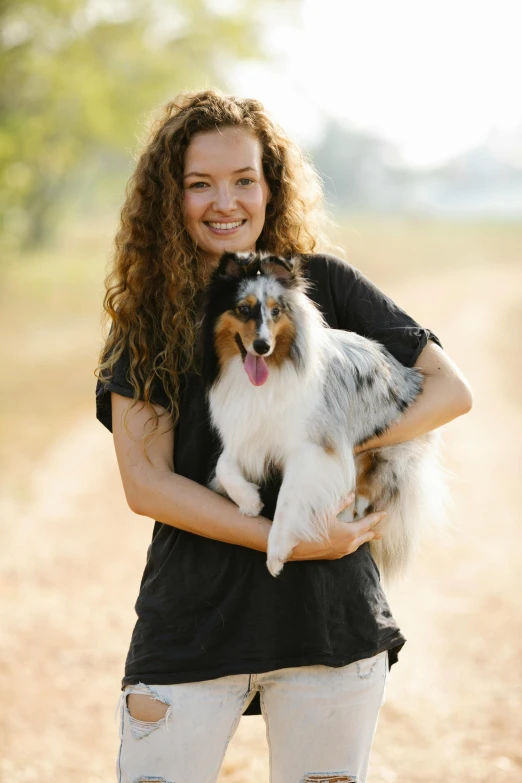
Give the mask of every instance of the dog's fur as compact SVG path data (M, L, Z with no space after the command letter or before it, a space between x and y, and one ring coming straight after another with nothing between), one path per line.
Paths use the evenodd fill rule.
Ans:
M383 539L370 542L372 554L385 580L403 572L422 523L440 517L444 485L436 454L437 439L433 432L399 444L363 452L354 458L353 447L385 432L422 392L423 376L419 369L403 367L381 344L351 332L329 329L306 293L306 282L299 269L299 260L262 255L225 253L207 288L202 326L203 370L212 420L223 446L210 487L230 497L246 515L257 516L262 508L258 485L274 466L284 473L268 543L267 567L276 576L298 541L328 538L328 521L338 510L340 499L356 488L356 501L339 516L349 522L373 511L387 511L387 518L378 527Z

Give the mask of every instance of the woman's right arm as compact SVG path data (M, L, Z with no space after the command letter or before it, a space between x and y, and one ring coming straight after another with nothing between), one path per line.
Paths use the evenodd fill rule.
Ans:
M160 405L153 405L158 415L162 414L159 433L148 446L149 461L145 455L142 436L151 429L150 414L145 405L139 403L131 410L132 400L111 391L113 439L124 490L128 505L135 513L201 536L266 552L271 522L263 517L249 517L242 514L236 504L194 481L175 473L173 464L174 436L169 415ZM371 529L382 517L378 514L372 514L357 522L348 524L333 520L331 541L299 544L294 550L291 559L336 559L354 551L364 542L379 536ZM127 409L127 431L123 424L123 418ZM165 424L171 428L164 433Z

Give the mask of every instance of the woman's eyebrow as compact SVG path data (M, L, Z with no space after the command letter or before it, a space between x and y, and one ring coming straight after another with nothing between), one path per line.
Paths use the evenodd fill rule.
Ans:
M184 178L187 178L191 176L205 177L210 178L211 175L209 174L198 172L193 171L188 173L184 175ZM252 171L257 172L257 169L251 166L247 166L236 170L231 173L236 174L243 173L247 171Z

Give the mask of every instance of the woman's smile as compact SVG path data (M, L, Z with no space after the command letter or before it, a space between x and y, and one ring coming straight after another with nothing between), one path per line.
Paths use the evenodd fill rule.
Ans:
M206 226L216 235L230 235L237 232L239 228L240 228L246 224L246 219L239 219L241 220L227 221L222 220L218 221L203 221Z

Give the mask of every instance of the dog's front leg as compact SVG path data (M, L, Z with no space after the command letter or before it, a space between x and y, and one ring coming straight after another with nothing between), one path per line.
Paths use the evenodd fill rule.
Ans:
M284 476L268 541L267 566L271 574L275 576L279 573L292 550L301 541L328 539L328 518L337 510L340 498L353 488L355 483L355 473L351 465L347 468L335 453L328 453L318 445L306 443L287 457L284 468Z
M230 498L239 506L239 510L244 514L248 516L258 516L263 505L259 493L259 489L258 485L248 482L245 478L237 461L233 455L225 450L219 457L216 467L216 477L227 493Z

